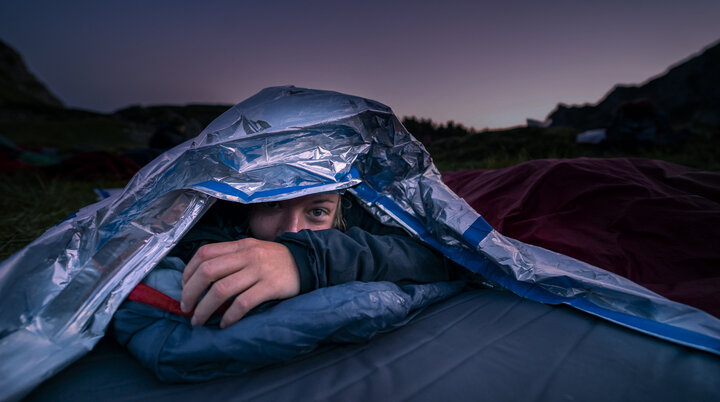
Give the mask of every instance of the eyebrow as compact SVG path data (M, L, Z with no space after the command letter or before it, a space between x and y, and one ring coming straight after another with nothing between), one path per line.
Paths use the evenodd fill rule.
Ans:
M311 203L314 205L317 204L321 204L330 203L334 204L338 201L332 199L324 198L320 199L313 200Z

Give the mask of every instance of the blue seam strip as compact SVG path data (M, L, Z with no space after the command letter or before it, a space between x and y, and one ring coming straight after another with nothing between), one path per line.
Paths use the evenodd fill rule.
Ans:
M237 197L246 202L250 202L256 199L291 193L305 189L323 186L334 183L330 182L301 186L296 186L260 191L250 195L227 184L212 180L207 181L194 184L189 188L205 188L211 191ZM358 177L359 173L354 167L349 172L342 177L336 180L337 183L345 183Z
M720 339L689 330L651 320L622 313L598 306L582 298L574 298L567 304L591 314L644 333L687 346L693 347L713 353L720 354Z
M500 270L485 257L481 253L455 249L441 244L431 235L418 219L408 213L389 198L380 194L363 182L355 188L357 195L366 202L378 204L389 213L393 215L418 234L420 238L452 260L513 292L522 297L550 305L566 304L588 313L635 330L684 345L714 353L720 355L720 339L670 325L610 310L596 305L583 298L565 298L554 294L533 283L521 282ZM480 216L461 237L476 250L479 243L494 229Z
M476 249L479 245L479 244L493 229L484 219L482 216L479 216L473 224L462 234L462 238Z
M424 241L454 261L513 292L519 296L550 305L566 304L588 313L635 330L684 345L714 353L720 355L720 339L650 320L614 311L598 306L582 298L565 298L554 294L534 284L518 281L497 268L482 253L455 249L442 244L435 239L418 219L407 212L389 198L379 193L363 182L354 188L358 196L366 202L377 204L416 233ZM290 193L304 189L330 184L326 183L304 186L296 186L259 192L250 196L224 183L213 181L208 181L195 185L225 194L236 196L247 202L257 198ZM476 250L479 244L493 229L482 217L479 217L461 237ZM337 181L339 183L346 182L360 176L354 167L349 173Z

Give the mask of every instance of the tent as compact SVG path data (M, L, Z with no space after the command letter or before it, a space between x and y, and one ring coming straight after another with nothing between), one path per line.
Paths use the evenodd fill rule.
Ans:
M503 347L508 358L526 352L535 335L557 336L564 320L603 328L592 339L614 336L627 340L621 352L651 351L669 363L679 347L627 333L566 308L556 309L527 299L551 305L567 305L617 324L705 352L683 350L683 364L717 374L720 349L720 321L703 311L662 297L627 279L565 255L503 236L443 183L426 150L402 126L389 108L374 101L332 92L286 87L269 88L226 111L197 137L171 149L138 172L122 193L87 207L49 231L0 266L0 334L0 368L3 400L19 398L97 345L119 304L216 199L245 203L284 199L317 192L346 189L382 222L398 226L494 284L523 298L499 290L461 295L432 310L426 310L415 325L448 329L422 339L392 341L395 332L386 336L403 357L432 340L433 356L443 355L445 368L429 371L408 356L393 374L412 382L419 370L426 372L424 385L432 386L435 373L451 374L458 380L478 374L478 367L468 372L454 370L464 364L459 355L445 350L464 338L461 349L477 349L484 341L452 325L469 316L505 325L505 338L523 335ZM353 348L296 363L308 370L321 370L333 358L349 370L355 362L347 354L359 353ZM585 361L571 346L558 355L543 353L555 363ZM699 392L720 392L715 384L692 376L694 369L679 381L692 380ZM280 371L265 371L265 386L284 376ZM492 306L493 314L476 316L477 306ZM373 349L374 360L397 355ZM524 361L529 370L544 366L539 362ZM339 379L358 382L357 371ZM258 394L258 388L251 389L255 396L277 397L277 393ZM297 392L298 387L275 388L279 392ZM442 310L456 310L450 322ZM584 345L582 332L575 339L575 346ZM397 385L387 385L376 389L396 391ZM308 383L298 380L294 383L309 391ZM552 378L560 388L569 381ZM436 392L460 392L444 386ZM233 391L229 383L220 394ZM601 384L603 379L593 378L592 384ZM500 354L494 364L503 365ZM201 386L196 395L207 393Z

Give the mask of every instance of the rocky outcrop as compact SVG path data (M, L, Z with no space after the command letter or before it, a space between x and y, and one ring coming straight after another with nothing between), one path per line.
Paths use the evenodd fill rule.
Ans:
M28 107L41 107L60 108L64 107L63 103L54 95L30 72L19 53L0 40L0 107L15 107L19 106Z
M701 54L682 62L671 68L664 74L641 85L618 85L596 105L569 106L561 103L548 117L552 122L552 126L559 126L586 129L605 127L610 123L617 108L624 103L641 99L648 99L667 115L670 123L675 127L720 129L720 55L720 42L705 49Z

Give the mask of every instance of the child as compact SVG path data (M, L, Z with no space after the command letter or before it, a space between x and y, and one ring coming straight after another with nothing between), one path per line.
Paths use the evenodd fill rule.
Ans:
M288 200L248 205L244 217L236 205L221 202L181 243L175 255L191 256L182 276L182 309L186 314L194 309L191 324L203 325L212 314L229 299L232 303L224 313L219 326L224 328L238 321L251 309L266 301L287 298L319 288L354 281L432 282L450 279L450 263L439 254L410 238L402 230L385 227L350 200L339 195L323 193L304 196ZM347 209L348 232L340 231L344 226L343 209Z

